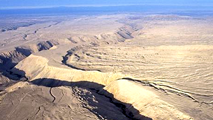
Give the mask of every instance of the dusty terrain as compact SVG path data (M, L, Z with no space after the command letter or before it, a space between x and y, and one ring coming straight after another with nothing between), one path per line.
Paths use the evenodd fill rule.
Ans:
M1 73L0 80L0 119L9 120L40 119L51 120L55 119L86 120L100 119L107 120L126 120L130 119L149 120L209 120L213 119L213 78L213 28L212 17L197 17L170 15L137 15L120 14L116 15L85 16L59 18L55 21L51 19L11 30L9 29L0 33L0 68Z

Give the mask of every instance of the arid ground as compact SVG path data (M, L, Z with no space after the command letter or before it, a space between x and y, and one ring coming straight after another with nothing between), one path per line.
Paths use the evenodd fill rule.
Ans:
M14 20L7 18L8 23L0 20L0 98L0 120L97 120L186 120L213 120L213 113L213 22L212 24L213 17L205 16L197 16L144 14L113 14L115 15L66 16L32 17Z

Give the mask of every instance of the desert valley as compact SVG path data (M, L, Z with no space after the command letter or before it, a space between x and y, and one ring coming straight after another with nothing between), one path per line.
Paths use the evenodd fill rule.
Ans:
M77 16L71 15L66 16L26 17L14 20L6 17L7 21L2 19L0 26L0 118L2 120L69 120L166 120L213 120L213 102L213 17L209 16L194 16L167 14L107 14L105 15L81 15ZM13 24L5 23L5 21L13 22Z

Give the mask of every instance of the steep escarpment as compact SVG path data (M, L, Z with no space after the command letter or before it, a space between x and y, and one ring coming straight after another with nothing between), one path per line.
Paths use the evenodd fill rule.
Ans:
M19 63L12 71L17 74L24 73L24 75L30 79L33 83L48 86L65 86L70 82L74 83L83 81L88 82L97 83L106 87L103 89L92 84L81 84L82 86L86 86L90 88L95 89L99 91L98 93L108 97L112 100L114 104L128 103L122 105L126 106L122 108L128 116L132 116L132 118L137 119L141 119L140 116L146 116L154 119L155 120L162 120L169 116L170 120L188 120L192 119L192 118L183 113L178 110L173 106L159 99L154 93L150 91L146 91L143 87L136 82L125 82L125 80L121 82L117 79L123 78L127 75L116 73L104 73L96 71L85 71L68 68L61 68L48 65L48 60L39 56L31 55L29 57ZM132 109L128 104L140 111L135 113L135 109ZM47 78L40 81L34 82L34 80L40 79ZM60 81L52 81L48 79L56 79ZM133 94L138 92L137 91L142 95L138 97L138 94ZM132 91L129 93L121 90ZM32 63L34 67L28 66ZM138 91L139 87L143 92ZM118 80L119 86L116 85ZM153 113L148 111L156 111ZM130 96L130 93L132 93L133 96ZM121 101L116 103L116 100ZM129 83L131 86L127 87ZM25 72L19 72L23 70ZM106 90L108 92L102 92ZM153 103L153 99L156 100ZM72 85L71 83L68 85ZM135 96L136 98L132 97ZM143 101L136 101L141 100Z
M99 91L103 94L106 94L111 93L115 99L119 99L119 100L129 104L129 105L126 106L127 111L129 111L134 117L132 118L139 119L144 119L140 116L142 115L151 117L154 120L163 120L167 119L174 120L180 119L181 120L192 120L192 118L187 115L184 114L179 111L173 106L159 99L159 97L152 92L148 90L145 89L142 85L137 83L137 82L126 80L128 79L121 79L116 81L115 81L108 85L104 88L105 91L103 91ZM135 111L136 108L139 111ZM105 93L105 92L106 91L109 93ZM107 95L110 96L110 95L111 94ZM169 118L168 116L169 114Z

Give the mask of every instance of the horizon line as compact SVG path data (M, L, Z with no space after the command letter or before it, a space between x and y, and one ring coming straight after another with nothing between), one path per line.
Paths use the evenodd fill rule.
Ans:
M68 7L72 8L73 6L73 8L82 7L112 7L127 6L138 6L149 5L164 6L184 6L199 7L213 7L213 5L206 5L208 4L203 5L199 5L193 4L195 5L183 4L153 4L147 3L149 4L119 4L115 5L111 4L107 5L100 5L102 4L98 5L66 5L50 6L28 6L12 7L0 7L0 10L8 10L23 9L38 9L53 8Z

